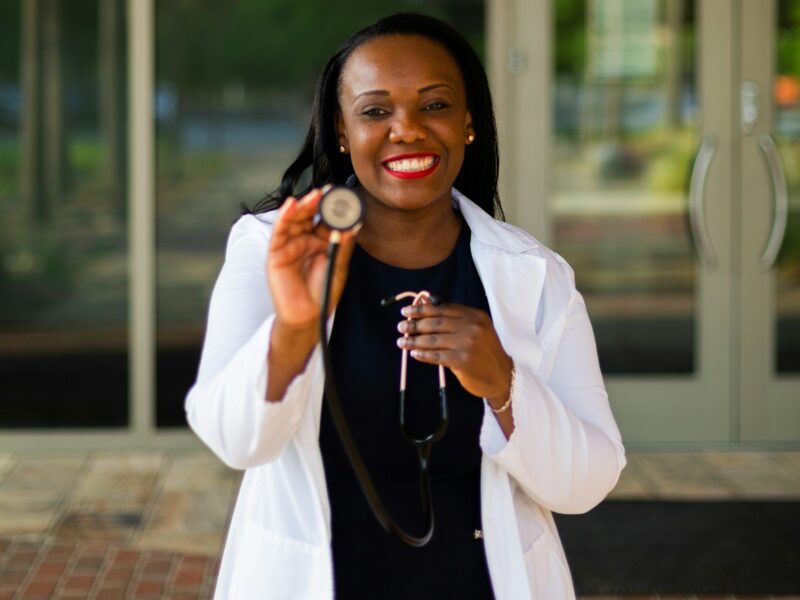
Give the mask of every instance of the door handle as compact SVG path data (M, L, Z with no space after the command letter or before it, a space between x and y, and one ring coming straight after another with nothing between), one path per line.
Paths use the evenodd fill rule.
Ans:
M767 243L761 258L762 268L769 270L774 264L781 247L785 233L788 214L788 192L784 172L776 146L772 137L768 134L763 134L759 140L759 144L764 154L771 180L774 200L774 212L772 226Z
M695 159L691 174L689 196L689 216L691 229L697 250L702 262L711 267L716 265L716 256L707 230L704 211L705 194L704 190L708 171L716 149L716 142L711 136L705 136Z

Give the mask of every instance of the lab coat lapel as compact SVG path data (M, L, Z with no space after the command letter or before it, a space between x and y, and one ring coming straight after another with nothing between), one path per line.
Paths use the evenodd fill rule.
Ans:
M472 255L489 303L493 324L504 348L518 362L523 361L535 372L542 361L542 350L536 335L536 319L546 274L546 260L530 252L538 248L538 243L531 237L509 228L491 218L482 209L455 190L453 194L472 233L471 246ZM513 504L513 489L508 474L484 455L481 470L481 505L487 560L497 600L523 600L531 598Z
M536 317L546 275L546 259L529 252L538 248L537 240L493 219L474 203L454 190L454 196L459 203L459 207L472 232L471 249L473 258L487 297L494 326L506 352L514 357L521 357L535 372L541 363L542 353L536 333Z

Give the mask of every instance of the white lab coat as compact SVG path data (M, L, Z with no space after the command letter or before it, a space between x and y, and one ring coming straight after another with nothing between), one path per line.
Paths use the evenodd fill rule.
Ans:
M495 596L499 600L554 600L574 597L572 581L551 513L584 513L599 503L614 486L626 462L619 432L611 413L597 360L595 342L582 298L575 288L573 274L565 261L522 230L491 217L454 189L454 201L471 229L471 252L487 296L496 333L517 367L512 402L515 430L508 441L486 405L479 443L483 451L481 470L481 501L485 551ZM333 599L330 511L318 439L324 377L319 348L314 351L305 371L291 383L282 402L266 402L267 352L274 312L265 274L266 256L275 212L240 218L231 231L224 264L213 293L198 379L185 399L188 421L199 437L231 468L246 469L229 530L216 589L216 599Z

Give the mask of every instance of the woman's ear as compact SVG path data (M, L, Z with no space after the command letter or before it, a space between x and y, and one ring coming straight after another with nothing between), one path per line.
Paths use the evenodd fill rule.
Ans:
M339 146L340 150L343 154L347 152L349 147L347 142L346 131L343 117L340 111L337 111L336 116L336 127L337 139Z

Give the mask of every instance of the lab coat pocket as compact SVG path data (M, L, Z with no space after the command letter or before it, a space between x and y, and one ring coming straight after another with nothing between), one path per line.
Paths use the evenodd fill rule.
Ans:
M525 494L519 487L515 486L513 499L515 512L519 529L520 543L523 553L529 552L537 542L541 541L544 534L544 521L541 512L538 508Z
M249 521L242 532L231 584L231 598L268 598L272 600L293 600L301 598L322 598L326 596L328 570L326 557L327 547L313 545L286 537Z
M533 600L558 600L574 598L571 578L562 561L560 553L551 542L547 534L543 533L536 541L523 555L526 572Z
M514 505L519 529L520 539L526 573L533 599L560 600L574 597L571 578L562 553L557 544L553 543L547 520L543 512L520 488L516 488L514 494Z

